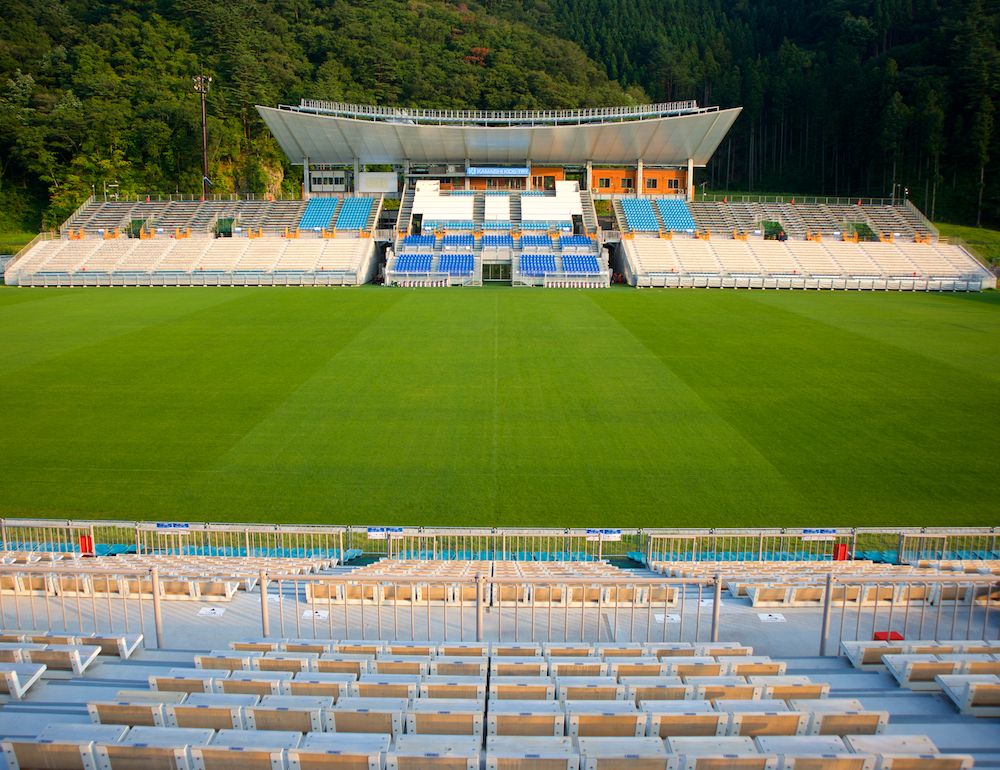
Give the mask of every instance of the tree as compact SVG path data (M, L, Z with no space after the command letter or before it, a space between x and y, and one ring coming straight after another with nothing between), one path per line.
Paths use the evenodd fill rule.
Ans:
M989 152L993 129L995 108L992 101L988 96L984 95L981 100L972 126L971 135L972 143L979 169L978 195L976 213L976 227L982 226L982 219L983 198L985 187L985 170L990 158Z

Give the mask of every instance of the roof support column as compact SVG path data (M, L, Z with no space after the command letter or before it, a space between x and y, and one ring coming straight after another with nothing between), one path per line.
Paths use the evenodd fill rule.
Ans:
M464 188L467 192L470 188L470 180L468 174L468 170L471 166L471 159L467 157L465 160L465 168L466 172L464 178Z
M525 190L533 190L532 179L532 168L530 159L526 159L525 164L528 172L527 177L525 183Z
M593 170L593 164L591 160L587 160L585 168L585 185L588 191L593 190L593 182L592 178Z
M302 196L304 200L308 200L311 196L311 184L310 165L309 158L305 157L303 160L303 177Z
M689 158L687 161L687 174L686 178L687 194L687 199L690 203L694 201L694 166L693 159Z
M358 188L359 178L361 171L361 166L359 158L355 157L354 160L354 171L353 186L353 190L356 194L358 192Z
M644 168L643 161L640 157L637 161L636 172L636 183L635 192L641 195L644 191Z

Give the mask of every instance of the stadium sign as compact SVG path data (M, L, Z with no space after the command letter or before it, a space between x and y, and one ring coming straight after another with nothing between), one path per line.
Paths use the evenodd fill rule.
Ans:
M612 541L620 541L622 536L622 529L588 529L586 531L586 541L601 541L605 542Z
M373 540L400 539L403 535L403 527L369 527L367 530L368 539Z
M186 522L156 522L156 529L175 529L186 530L190 528L190 524Z
M803 541L832 541L836 539L837 531L836 529L803 529L801 539Z
M479 167L471 166L466 168L466 175L470 177L526 177L530 175L530 171L528 167L495 167L489 166Z

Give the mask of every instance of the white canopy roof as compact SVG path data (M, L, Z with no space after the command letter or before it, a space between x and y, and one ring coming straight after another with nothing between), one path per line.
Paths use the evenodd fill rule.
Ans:
M693 102L628 107L536 112L488 112L415 110L303 101L299 106L256 107L291 161L330 164L420 163L491 164L581 164L589 160L596 164L633 164L639 159L650 165L685 165L690 158L696 166L705 166L742 109L700 108Z

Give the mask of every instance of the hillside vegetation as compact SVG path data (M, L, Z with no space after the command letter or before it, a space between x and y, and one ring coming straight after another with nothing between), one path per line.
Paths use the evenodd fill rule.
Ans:
M196 192L200 183L199 108L190 77L203 71L214 78L209 100L210 174L216 192L295 193L298 181L256 114L254 104L294 103L302 97L421 107L500 109L596 106L656 100L698 99L701 103L744 107L743 114L703 177L714 189L793 189L812 194L886 196L899 184L935 219L1000 225L1000 167L996 107L1000 97L999 8L986 0L600 0L361 0L123 0L113 3L90 0L7 0L0 37L0 231L56 224L92 191L117 181L121 193Z

